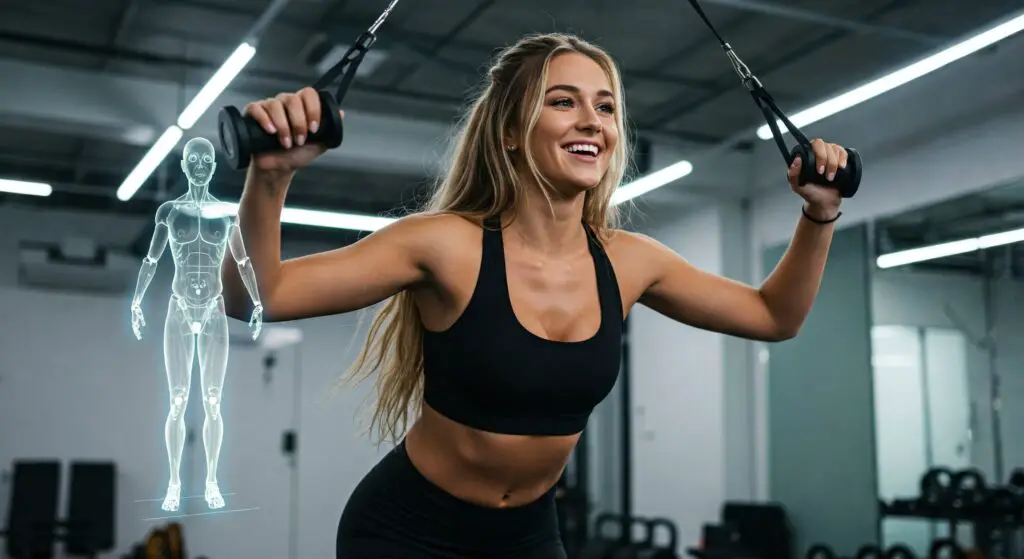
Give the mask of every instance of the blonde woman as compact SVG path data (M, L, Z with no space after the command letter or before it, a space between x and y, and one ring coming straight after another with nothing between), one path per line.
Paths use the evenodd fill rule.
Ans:
M322 118L316 93L309 88L247 105L246 112L281 141L281 151L257 156L250 167L238 214L268 322L355 311L385 301L351 374L355 379L374 378L378 395L372 424L382 439L399 442L355 488L341 518L337 536L337 558L516 557L543 559L564 557L555 510L553 489L593 409L609 393L619 372L621 323L633 305L639 302L675 320L701 328L757 340L783 340L797 334L817 294L841 199L834 189L813 185L796 187L800 161L789 170L789 182L805 203L789 250L759 289L703 272L652 238L617 229L611 198L628 164L622 86L615 62L600 48L567 34L528 35L496 57L481 94L468 110L450 167L425 211L402 218L345 248L284 261L280 257L280 216L290 178L324 151L304 140ZM245 289L234 266L224 267L230 315L248 317ZM816 139L812 148L829 175L847 163L845 149Z

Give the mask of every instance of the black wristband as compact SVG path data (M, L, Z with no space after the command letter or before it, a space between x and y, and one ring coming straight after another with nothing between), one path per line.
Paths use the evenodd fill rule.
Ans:
M841 210L832 218L828 220L820 220L813 217L808 214L805 207L801 207L801 210L804 217L805 218L814 223L822 225L829 224L833 223L838 220L842 214Z

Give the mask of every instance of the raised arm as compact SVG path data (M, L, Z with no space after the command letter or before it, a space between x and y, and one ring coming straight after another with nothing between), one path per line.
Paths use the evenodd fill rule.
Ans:
M640 302L668 317L700 328L756 340L777 341L796 336L810 312L820 287L841 199L835 189L814 185L796 186L801 163L798 159L789 170L790 186L806 201L788 250L774 270L759 288L700 270L667 247L652 239L637 235L628 236L627 244L631 245L630 264L642 270ZM817 161L825 162L825 174L830 175L846 164L846 152L842 147L816 140L812 145L816 152Z
M281 213L289 185L296 171L324 152L323 147L304 143L307 135L321 119L318 95L307 87L295 94L283 94L271 99L248 105L246 109L268 132L277 134L282 147L281 151L255 156L250 166L239 205L237 221L240 238L239 246L244 245L257 288L257 295L263 306L264 318L268 321L290 320L345 312L369 306L427 279L431 268L429 242L436 246L442 242L433 218L418 216L402 219L344 248L283 261L281 257ZM246 283L237 266L225 265L222 270L226 307L230 316L244 320L248 309Z

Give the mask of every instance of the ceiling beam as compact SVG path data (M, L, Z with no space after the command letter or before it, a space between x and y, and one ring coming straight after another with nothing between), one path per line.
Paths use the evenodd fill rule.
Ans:
M167 126L174 123L181 108L181 99L195 96L194 88L182 87L172 81L94 73L89 71L40 65L8 59L0 59L0 119L8 126L61 131L72 135L148 147ZM443 146L450 133L449 123L346 109L345 128L345 145L320 157L314 165L365 170L388 174L432 175L439 167ZM224 105L242 107L258 96L228 90L222 95L215 106L187 133L185 137L203 136L218 144L216 128L217 108Z
M719 6L812 24L864 34L873 35L914 42L932 47L941 45L949 41L949 37L934 35L892 26L862 21L851 18L834 17L822 13L791 6L787 6L768 0L701 0L705 4Z

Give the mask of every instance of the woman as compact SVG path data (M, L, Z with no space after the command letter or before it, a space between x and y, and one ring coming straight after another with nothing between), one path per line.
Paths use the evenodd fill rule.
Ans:
M402 218L347 247L281 262L280 213L292 175L324 151L303 141L322 118L317 97L310 88L250 104L246 109L268 132L279 135L283 150L254 158L240 203L239 218L268 322L354 311L387 300L351 373L359 379L375 374L378 399L373 421L383 438L401 441L355 488L338 527L338 558L500 557L563 558L552 491L594 406L608 394L620 369L620 333L624 317L638 301L671 318L701 328L759 340L782 340L796 335L816 296L841 200L834 190L817 186L795 187L800 161L789 170L789 181L805 203L790 249L760 290L699 271L666 247L642 235L616 229L611 199L629 159L624 134L622 88L616 66L605 52L577 38L560 34L528 36L502 53L491 68L485 89L470 109L450 167L426 212ZM233 266L224 268L231 316L247 317L245 290ZM846 163L845 149L816 139L813 150L830 175ZM408 413L416 418L405 433Z

